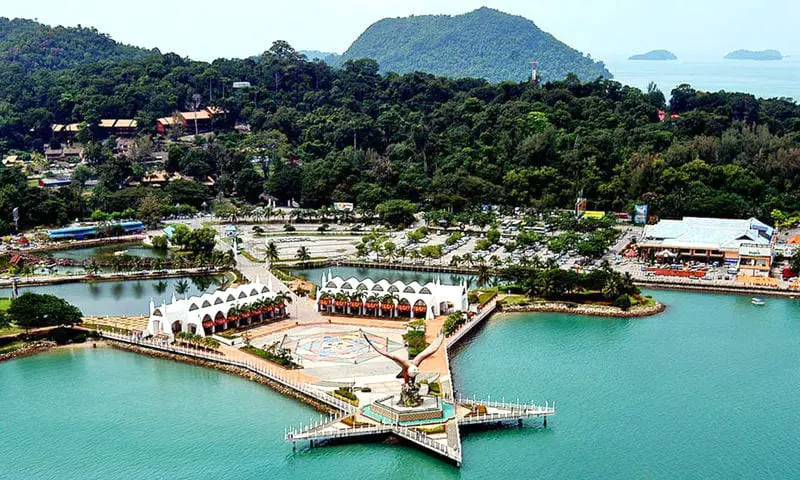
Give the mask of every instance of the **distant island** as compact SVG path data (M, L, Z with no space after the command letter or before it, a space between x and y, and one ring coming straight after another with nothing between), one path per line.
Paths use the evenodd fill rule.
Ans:
M768 60L772 61L777 60L782 60L783 58L782 54L776 50L769 50L755 51L740 49L742 50L737 50L728 54L724 57L725 59L740 60Z
M667 50L653 50L643 54L632 55L628 60L677 60L677 56L671 52Z

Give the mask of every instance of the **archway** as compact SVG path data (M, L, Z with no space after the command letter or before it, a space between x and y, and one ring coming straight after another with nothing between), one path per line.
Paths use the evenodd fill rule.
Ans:
M193 335L197 333L197 325L193 323L189 323L191 324L188 324L188 329L189 333L193 334Z
M225 315L220 311L218 311L215 316L214 322L215 326L215 331L221 331L225 329L225 325L226 321Z
M413 316L417 318L425 318L428 308L426 303L422 299L415 302L413 309Z
M403 298L397 303L397 308L398 316L407 317L411 318L411 312L412 308L410 303L408 299Z
M176 321L171 324L171 328L173 335L174 335L182 331L182 326L181 322L176 320Z
M210 315L206 314L203 318L202 322L202 326L206 335L209 335L213 333L214 325L214 321Z

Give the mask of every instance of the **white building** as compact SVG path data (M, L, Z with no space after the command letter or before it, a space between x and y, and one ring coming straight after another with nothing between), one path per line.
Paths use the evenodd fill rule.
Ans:
M739 264L742 246L757 247L762 258L768 258L767 267L771 262L771 251L773 243L774 229L755 218L743 219L729 219L685 217L681 220L662 220L655 224L646 226L638 243L639 253L642 258L653 258L659 256L675 257L687 260L698 260L708 262L716 262L731 266Z
M205 336L231 328L251 324L285 316L285 306L282 301L275 302L277 294L269 283L265 285L256 280L256 282L183 299L176 299L174 293L170 302L156 306L151 298L149 308L150 314L145 335L174 337L177 332L188 332Z
M317 309L322 312L394 318L432 318L455 311L467 311L469 305L466 285L463 281L458 285L442 285L440 278L422 285L417 282L404 283L400 281L390 282L386 280L358 279L354 277L347 279L335 277L330 273L323 274L321 287L317 289Z

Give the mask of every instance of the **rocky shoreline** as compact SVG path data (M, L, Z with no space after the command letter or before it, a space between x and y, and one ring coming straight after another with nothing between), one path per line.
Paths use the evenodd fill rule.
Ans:
M564 313L613 318L631 318L653 316L666 310L666 306L658 301L653 305L641 307L633 307L628 310L624 311L618 307L598 305L584 305L560 302L542 302L525 305L499 306L502 312L510 313L533 312Z
M256 382L269 387L278 392L284 395L298 400L321 412L337 414L340 412L318 401L300 393L295 390L256 374L242 368L206 360L181 355L115 341L106 340L107 344L112 347L161 359L171 360L195 365L208 368L212 368L223 372L239 376L248 380Z
M46 341L39 341L28 344L21 348L5 354L0 354L0 362L35 355L49 350L57 346L56 342Z

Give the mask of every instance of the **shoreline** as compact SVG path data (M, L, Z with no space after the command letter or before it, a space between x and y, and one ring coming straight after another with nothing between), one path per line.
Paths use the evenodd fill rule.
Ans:
M528 305L499 306L500 312L505 313L526 313L530 312L551 313L564 313L598 317L613 318L638 318L656 315L666 310L666 305L657 301L654 305L643 307L633 307L627 311L623 311L618 307L598 305L584 305L572 304L561 302L542 302Z
M643 288L667 290L673 290L699 292L732 294L737 295L756 295L789 298L796 297L800 298L800 291L778 289L751 287L719 286L687 284L667 282L649 281L644 281L635 279L634 284Z
M121 281L144 280L164 279L210 275L226 274L231 270L213 268L209 269L199 269L189 268L187 269L147 272L114 273L106 274L98 274L88 279L85 274L78 275L48 276L41 278L34 277L25 279L21 278L17 283L18 288L76 283L95 283ZM14 284L11 279L0 279L0 288L10 287Z

